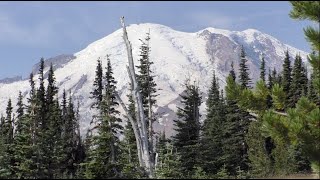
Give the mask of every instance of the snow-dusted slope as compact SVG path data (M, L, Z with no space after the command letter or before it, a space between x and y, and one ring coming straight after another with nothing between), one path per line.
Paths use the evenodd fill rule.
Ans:
M155 79L159 89L158 104L157 111L161 116L159 119L160 124L155 125L158 130L165 128L168 135L172 133L172 119L175 118L176 105L179 105L179 95L184 89L183 84L187 78L198 82L203 93L203 101L205 102L207 91L214 69L220 81L221 86L225 86L225 79L230 69L231 62L234 61L235 69L238 69L240 49L241 45L243 45L247 54L248 63L251 71L250 76L255 80L259 75L260 55L265 53L266 67L269 68L280 70L284 57L284 52L288 49L292 59L299 52L305 62L307 54L306 53L283 43L269 35L263 33L253 29L249 29L240 32L209 28L193 33L188 33L177 31L163 25L146 23L147 24L134 24L127 27L129 39L132 43L135 65L138 65L138 61L141 42L138 39L143 39L150 28L151 38L151 59L154 63L152 68L156 76ZM128 75L126 71L127 59L127 55L122 37L122 30L120 29L113 33L91 44L86 48L81 51L74 54L72 58L67 61L62 61L64 64L58 64L55 73L57 83L60 87L59 94L61 98L63 88L71 92L74 100L79 100L80 104L80 110L82 118L81 123L82 134L84 134L89 125L91 118L92 112L89 107L92 102L89 97L95 74L95 70L98 57L102 60L103 66L107 65L106 57L109 53L114 72L114 76L118 82L117 87L124 101L127 102L128 86ZM14 104L16 104L16 98L20 90L26 98L30 89L28 80L22 80L7 84L0 83L0 112L4 113L8 98L12 98ZM205 103L200 107L204 118L205 108ZM38 76L35 77L37 83ZM44 70L47 71L48 67Z

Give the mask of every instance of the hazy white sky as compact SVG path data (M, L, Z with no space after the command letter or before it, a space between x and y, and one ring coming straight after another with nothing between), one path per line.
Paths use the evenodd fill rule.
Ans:
M0 2L0 78L9 77L16 75L23 75L25 78L31 71L32 66L39 61L41 57L48 58L62 54L72 54L81 50L91 43L107 35L120 28L119 17L125 16L127 25L135 23L156 23L165 25L177 30L189 32L195 32L208 27L212 27L233 30L244 30L249 28L253 28L273 36L283 42L308 52L309 46L304 38L303 29L309 23L291 19L288 15L291 9L290 2L243 2L195 2L172 2L168 1L164 2L145 2L141 1L133 2L73 2L7 2Z

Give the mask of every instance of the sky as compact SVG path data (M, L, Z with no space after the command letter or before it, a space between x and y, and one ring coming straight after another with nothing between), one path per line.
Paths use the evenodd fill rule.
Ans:
M226 2L211 1L188 1L184 2L180 1L123 1L119 2L105 1L107 2L99 1L91 2L87 1L51 2L21 2L0 1L0 79L20 75L24 78L31 72L32 66L38 62L41 57L48 58L63 54L73 54L85 48L91 43L108 35L121 28L119 17L124 16L127 24L150 23L155 23L165 25L179 31L190 32L195 32L210 27L239 31L252 28L268 34L278 39L283 42L299 49L309 52L310 48L304 37L303 28L310 24L310 22L294 20L289 17L289 13L291 9L291 4L286 1L265 1L255 2L243 1L239 2L233 1Z

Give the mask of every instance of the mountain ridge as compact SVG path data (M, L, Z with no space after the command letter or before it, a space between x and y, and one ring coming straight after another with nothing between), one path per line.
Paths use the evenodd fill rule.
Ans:
M160 24L146 23L141 24L132 24L127 26L128 36L133 48L134 63L138 66L139 48L141 44L139 40L144 38L149 30L151 38L150 43L151 50L150 57L154 63L151 68L154 72L157 87L161 89L157 100L159 105L156 109L162 116L159 120L161 124L155 124L158 130L166 129L166 133L172 134L172 121L175 117L176 105L179 105L179 95L184 89L183 84L186 78L190 77L192 81L199 81L200 88L203 93L203 102L200 108L203 119L205 116L205 107L206 93L211 81L213 69L216 73L221 87L225 86L225 79L230 69L230 63L234 61L236 72L238 69L238 65L240 58L240 49L242 44L247 54L248 63L250 70L250 76L255 82L259 73L259 66L261 54L265 54L266 66L268 72L268 67L275 67L278 72L281 69L285 50L288 48L292 61L296 53L300 53L304 62L307 62L307 53L286 44L282 43L277 39L269 35L254 29L247 29L243 31L231 31L209 27L193 33L178 31L166 26ZM92 102L89 98L94 78L98 58L100 58L105 68L107 54L109 54L114 73L115 79L118 81L117 88L122 99L127 103L128 85L129 80L125 67L127 63L127 55L122 37L122 29L119 29L114 32L90 44L82 50L73 54L70 58L55 65L57 67L55 71L56 80L59 87L59 97L61 97L64 88L67 92L71 91L74 100L80 102L81 126L82 134L84 134L89 125L93 111L88 108ZM0 112L4 112L7 100L10 96L15 106L17 94L20 89L25 97L28 96L29 86L28 80L21 80L6 84L0 83ZM36 83L39 83L37 74L34 78ZM45 74L48 70L48 66L45 66ZM54 60L56 63L60 60Z

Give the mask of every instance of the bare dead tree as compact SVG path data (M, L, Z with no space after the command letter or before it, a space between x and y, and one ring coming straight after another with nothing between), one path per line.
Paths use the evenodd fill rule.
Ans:
M139 160L140 166L143 167L150 178L154 178L154 163L152 160L149 150L149 136L147 130L146 123L147 119L144 114L144 112L141 93L139 91L139 84L138 84L135 72L132 51L132 47L127 34L126 27L124 21L124 17L120 18L123 31L123 37L126 47L128 57L128 61L129 65L127 68L131 84L131 93L137 108L136 121L133 120L132 116L129 112L118 94L116 92L116 97L125 111L134 131L135 136L136 140Z

